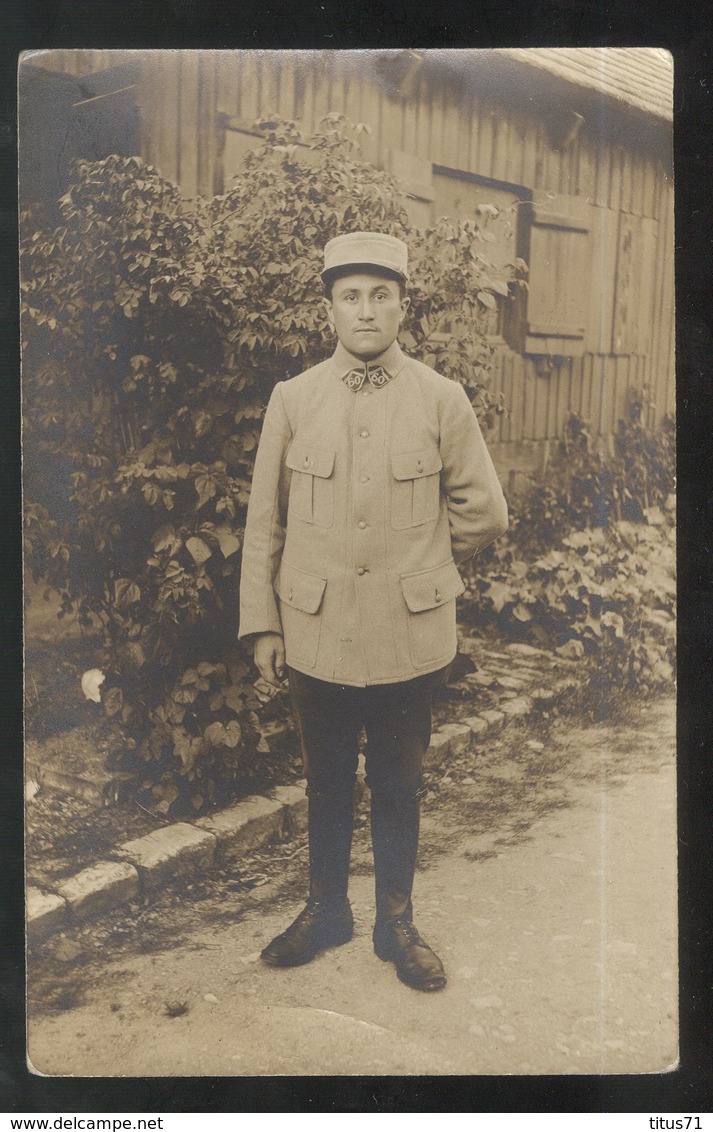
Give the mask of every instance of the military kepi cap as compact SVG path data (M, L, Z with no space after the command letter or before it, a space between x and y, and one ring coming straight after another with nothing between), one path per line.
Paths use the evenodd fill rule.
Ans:
M336 237L327 243L324 250L324 268L321 274L325 281L337 273L343 274L345 269L352 267L376 267L389 272L405 280L408 280L408 250L406 244L396 237L382 233L366 232L354 232Z

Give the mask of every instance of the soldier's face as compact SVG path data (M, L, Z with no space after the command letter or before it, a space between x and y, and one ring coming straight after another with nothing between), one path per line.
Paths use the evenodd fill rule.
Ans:
M365 361L376 357L387 349L396 338L407 309L409 300L401 297L398 281L373 275L360 273L341 277L333 285L331 300L326 300L330 322L343 346L353 355Z

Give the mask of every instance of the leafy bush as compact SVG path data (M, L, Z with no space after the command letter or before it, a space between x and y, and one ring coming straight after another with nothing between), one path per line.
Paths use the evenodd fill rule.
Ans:
M649 690L671 683L675 656L674 423L667 419L658 433L643 428L636 408L630 420L619 424L613 457L608 459L594 450L583 420L573 417L543 478L511 503L511 524L508 533L486 552L469 582L464 614L473 623L496 627L500 633L559 650L564 656L592 658L594 677L601 688L622 687Z
M125 733L126 763L159 810L201 809L226 797L255 773L255 752L267 752L266 713L253 685L252 663L236 642L239 567L244 521L262 416L273 385L323 358L330 346L319 278L322 243L341 232L371 227L407 238L412 251L412 303L406 335L410 351L465 385L485 422L499 409L488 393L489 348L483 322L516 273L497 270L486 261L488 209L480 222L443 220L427 232L411 231L397 183L389 175L358 161L352 134L340 115L330 115L306 144L294 123L259 121L264 140L228 193L212 201L183 199L175 186L137 159L111 157L97 163L79 162L75 181L60 202L63 226L46 232L35 215L22 218L23 354L25 408L26 560L34 575L61 593L63 613L77 610L81 624L101 625L102 647L95 663L108 673L101 695L107 716Z
M627 416L619 420L613 442L613 455L603 454L591 434L588 423L575 413L566 421L563 435L556 443L545 473L522 492L512 515L509 538L525 556L530 557L556 545L570 532L594 528L607 529L620 520L645 522L649 508L663 506L675 489L675 422L667 415L659 429L647 429L641 421L646 393L633 390L629 394Z

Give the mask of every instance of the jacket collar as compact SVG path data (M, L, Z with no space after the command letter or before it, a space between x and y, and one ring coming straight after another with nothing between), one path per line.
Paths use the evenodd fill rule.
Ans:
M396 340L385 351L367 363L351 354L339 342L330 360L332 369L336 376L344 380L356 370L364 375L367 365L370 372L378 368L386 372L387 379L374 383L377 388L396 376L406 363L407 359ZM360 388L363 381L351 377L347 384L353 388Z

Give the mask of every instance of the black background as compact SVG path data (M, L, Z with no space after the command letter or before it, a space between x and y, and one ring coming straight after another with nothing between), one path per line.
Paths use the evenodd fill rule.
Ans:
M274 0L172 0L136 0L111 7L74 0L18 0L4 9L0 42L0 497L3 536L0 547L0 1111L49 1113L182 1112L635 1112L650 1114L711 1112L713 1091L712 915L708 892L712 870L711 775L713 612L713 445L712 286L713 80L710 1L660 4L634 0L481 0L358 0ZM50 1079L30 1075L25 1067L24 1014L22 795L22 681L18 299L16 213L16 72L18 52L26 49L100 47L324 48L403 47L661 46L673 52L675 71L674 133L676 182L677 364L679 452L679 832L681 956L681 1066L666 1075L541 1077Z

